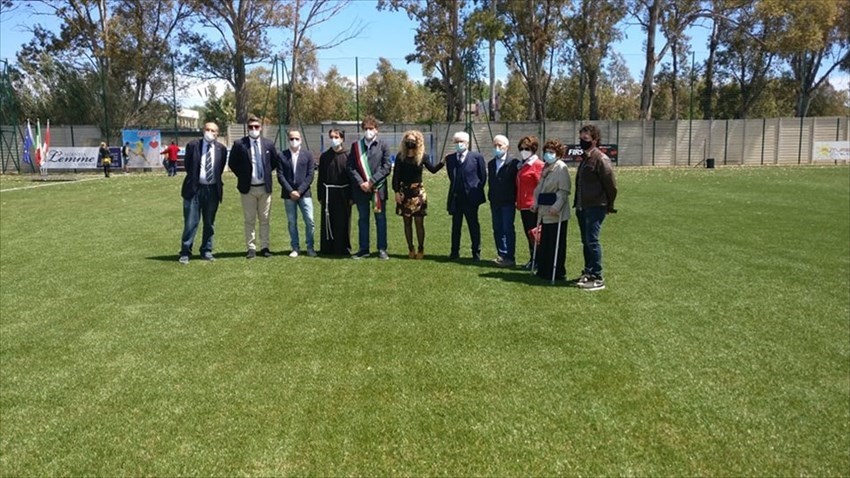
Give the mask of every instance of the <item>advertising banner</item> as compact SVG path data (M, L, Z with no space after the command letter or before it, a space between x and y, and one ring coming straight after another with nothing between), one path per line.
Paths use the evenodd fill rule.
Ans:
M161 143L161 134L159 130L122 130L123 139L122 144L129 143L129 151L127 164L129 168L162 168L162 156L160 155Z
M597 147L601 150L600 151L607 155L615 166L618 162L618 144L602 144ZM568 144L567 147L568 152L564 161L570 163L578 161L584 152L578 144ZM538 154L542 157L542 151Z
M819 141L815 141L813 147L813 161L850 161L850 141L831 141L827 142Z
M60 147L54 146L49 149L48 154L43 166L48 169L95 169L99 167L99 161L98 157L99 147Z

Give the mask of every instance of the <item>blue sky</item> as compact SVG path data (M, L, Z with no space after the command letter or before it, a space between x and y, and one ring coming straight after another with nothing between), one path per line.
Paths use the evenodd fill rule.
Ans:
M415 50L414 39L416 25L404 12L378 11L374 0L354 0L345 13L313 29L309 34L318 45L328 41L353 22L365 25L362 35L331 50L318 51L319 67L324 71L335 64L343 75L353 79L355 75L355 57L359 58L359 71L361 78L373 71L380 56L391 60L395 67L407 70L413 79L421 80L423 76L419 64L406 64L404 57ZM17 50L32 37L26 30L36 23L58 32L58 22L51 17L32 15L26 6L21 4L11 12L4 11L0 17L0 57L14 63ZM635 81L640 79L644 63L643 45L644 35L639 26L627 18L620 27L624 29L624 39L613 46L613 50L622 55ZM692 38L692 47L697 63L702 61L706 54L706 28L697 26L687 32ZM285 30L268 32L273 51L281 51L290 33ZM198 93L202 84L195 84L187 90L181 103L187 106L204 102ZM497 78L503 79L507 75L504 47L497 45ZM847 88L847 76L843 75L840 80L836 74L833 83L840 87ZM661 49L663 37L659 36L656 48ZM486 61L486 45L481 52Z

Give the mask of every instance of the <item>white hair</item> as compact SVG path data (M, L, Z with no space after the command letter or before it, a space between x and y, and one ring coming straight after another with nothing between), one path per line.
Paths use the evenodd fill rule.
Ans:
M503 135L496 135L493 139L493 143L498 143L506 147L510 145L509 141L507 137Z
M462 131L454 133L453 137L453 141L456 142L463 142L468 143L469 141L469 134L465 132Z

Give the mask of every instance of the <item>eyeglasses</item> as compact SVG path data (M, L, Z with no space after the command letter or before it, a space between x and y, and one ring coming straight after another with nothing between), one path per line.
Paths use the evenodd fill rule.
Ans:
M260 130L261 128L261 126L259 125L250 125L249 124L248 129L253 130Z

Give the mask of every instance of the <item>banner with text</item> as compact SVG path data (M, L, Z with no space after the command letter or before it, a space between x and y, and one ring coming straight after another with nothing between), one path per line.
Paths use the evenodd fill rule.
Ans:
M162 164L160 152L161 140L161 134L159 130L122 130L123 141L122 144L129 143L128 148L129 151L127 165L130 168L161 168Z
M813 147L813 154L812 156L814 161L850 161L850 141L828 141L830 142L815 141Z
M95 169L99 167L98 157L99 147L57 147L55 146L50 148L45 162L43 163L45 168L52 169Z

